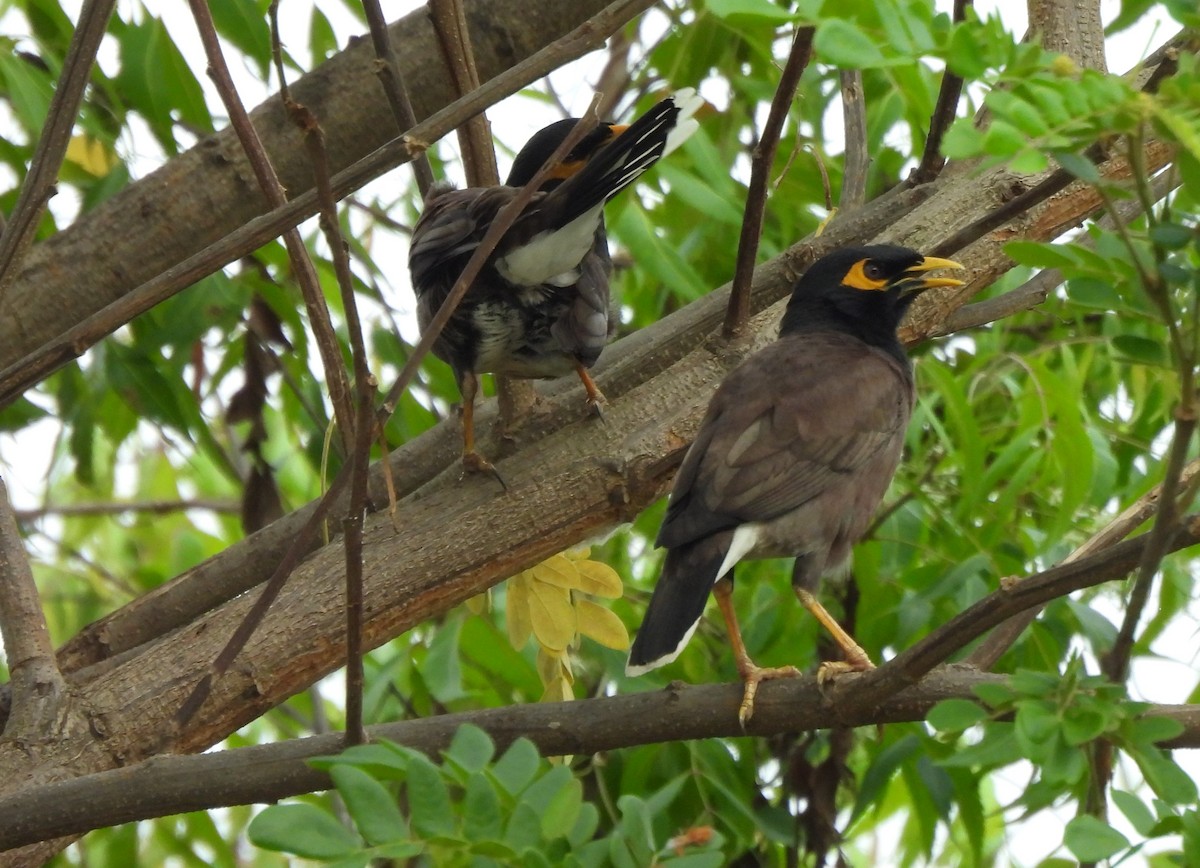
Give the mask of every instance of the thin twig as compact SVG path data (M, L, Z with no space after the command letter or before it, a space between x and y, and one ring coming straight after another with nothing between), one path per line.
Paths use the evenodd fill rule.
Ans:
M943 76L920 163L907 178L906 184L914 186L934 180L947 162L941 152L941 144L946 132L954 121L963 86L963 79L953 73L946 67L943 72ZM954 0L953 20L957 23L964 20L966 8L971 5L972 0Z
M838 208L844 211L860 206L865 198L870 159L867 148L866 110L863 92L861 71L855 70L840 70L839 75L843 112L844 134L845 139L842 188Z
M80 12L79 21L72 35L61 74L53 93L44 125L16 202L0 234L0 300L18 272L18 265L31 244L42 215L49 201L56 194L56 181L70 141L75 121L99 47L116 0L86 0Z
M66 696L66 683L59 669L31 567L20 535L4 481L0 477L0 637L3 641L12 686L10 715L3 731L4 738L19 741L35 741L49 738L56 728Z
M457 97L478 89L480 83L470 39L462 0L429 0L430 15ZM481 112L456 129L462 155L468 186L477 187L493 186L500 183L490 128L485 113Z
M416 125L416 118L391 41L386 19L380 6L379 0L362 0L377 60L375 67L397 125L399 131L409 130ZM434 181L433 172L427 155L422 151L413 161L413 171L420 192L423 198Z
M778 142L800 79L811 57L814 28L805 27L797 30L777 87L761 137L753 150L751 176L744 212L731 295L722 333L728 339L737 334L749 316L751 282L762 229L766 203L767 188Z
M353 415L349 387L338 343L315 269L298 230L290 228L282 234L294 273L301 290L321 358L343 446L348 453L352 437ZM209 74L214 82L261 190L270 207L278 208L288 203L286 194L233 83L206 0L188 0L205 51Z
M1126 679L1138 624L1146 606L1155 575L1177 527L1178 506L1176 497L1181 485L1181 481L1197 422L1195 415L1186 415L1186 409L1182 406L1176 411L1175 430L1162 485L1162 489L1157 517L1142 555L1123 621L1112 648L1101 660L1101 668L1106 677L1115 683L1122 683Z
M128 513L142 513L160 515L191 510L200 510L222 513L238 513L241 507L237 502L230 500L198 498L191 500L167 500L125 501L46 505L36 508L14 510L18 522L26 523L39 520L48 516L70 517L77 516L118 515Z
M281 207L275 207L136 288L57 337L0 371L0 408L11 403L25 391L140 314L225 265L253 252L317 212L316 191L309 190ZM404 164L462 123L465 119L507 97L564 64L594 49L608 34L653 4L653 0L616 0L604 11L486 83L469 95L450 104L400 136L335 175L331 182L335 197L342 198L390 170Z
M354 369L355 405L354 441L350 458L351 471L349 504L343 522L343 544L346 560L346 720L345 737L347 746L363 743L366 737L363 725L363 598L362 537L367 497L367 480L374 426L372 412L377 382L370 372L361 320L359 315L347 247L341 232L336 202L332 193L329 162L319 121L306 107L289 97L281 64L279 70L281 90L287 112L302 132L312 167L321 216L320 224L329 245L345 315ZM273 29L272 39L278 46L278 31Z

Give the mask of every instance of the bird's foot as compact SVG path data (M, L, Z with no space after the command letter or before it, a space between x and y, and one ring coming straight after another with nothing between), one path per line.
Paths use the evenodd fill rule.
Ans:
M604 409L607 404L607 401L602 393L597 391L594 395L589 395L586 400L586 404L588 408L599 421L605 422Z
M765 668L752 665L741 673L744 687L743 699L739 707L738 715L739 723L743 729L752 716L755 696L760 682L768 680L801 676L800 670L793 666Z
M506 482L492 463L476 451L472 450L463 453L462 458L463 473L486 473L492 475L500 484L503 489L508 490Z
M824 687L843 674L851 672L865 672L875 668L874 664L864 656L861 660L833 661L823 662L818 668L816 677L819 686Z

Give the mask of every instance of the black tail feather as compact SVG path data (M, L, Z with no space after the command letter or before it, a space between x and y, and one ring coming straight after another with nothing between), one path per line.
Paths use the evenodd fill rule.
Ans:
M662 572L630 652L627 673L633 675L667 664L678 656L703 612L716 577L730 544L731 534L721 533L668 551Z
M599 204L613 197L651 167L663 154L669 134L676 124L680 111L673 98L666 98L636 120L623 132L590 157L582 168L549 194L542 206L543 211L554 211L556 225L564 225Z

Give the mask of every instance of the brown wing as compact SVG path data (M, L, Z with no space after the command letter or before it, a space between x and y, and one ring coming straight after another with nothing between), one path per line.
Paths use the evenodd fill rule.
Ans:
M912 378L905 363L850 336L838 333L811 333L785 337L751 357L728 376L717 391L677 477L657 544L673 548L745 522L770 520L804 505L890 445L906 428L913 404Z

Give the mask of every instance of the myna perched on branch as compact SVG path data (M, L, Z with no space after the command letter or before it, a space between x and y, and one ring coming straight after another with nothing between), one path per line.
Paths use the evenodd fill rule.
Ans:
M754 354L728 375L717 390L677 476L657 544L668 549L663 570L631 651L627 672L633 676L675 660L695 630L712 588L717 596L745 688L738 718L748 721L759 681L798 674L794 667L759 668L746 653L732 604L734 566L743 558L796 557L791 584L802 603L831 633L845 653L845 663L825 664L820 674L873 668L868 656L815 599L819 578L843 565L867 528L897 468L916 395L910 364L896 333L901 317L919 293L932 287L962 285L962 280L927 276L930 270L963 266L898 246L874 246L837 250L814 263L795 285L775 343Z
M583 383L589 404L598 409L603 397L588 374L617 325L610 305L609 278L612 268L603 221L603 205L688 137L697 127L691 116L703 102L690 88L663 100L627 127L603 123L587 133L547 181L503 238L433 346L433 353L451 365L463 399L464 465L471 470L492 468L474 449L473 408L480 372L532 379L556 377L575 372ZM505 186L457 190L443 182L431 188L412 236L409 261L421 329L426 330L498 212L540 168L572 131L576 118L553 123L536 134L517 155Z

